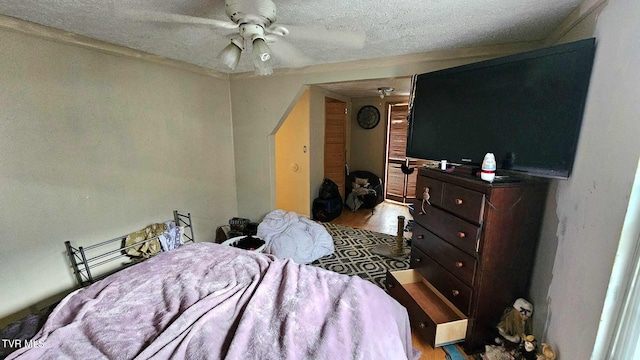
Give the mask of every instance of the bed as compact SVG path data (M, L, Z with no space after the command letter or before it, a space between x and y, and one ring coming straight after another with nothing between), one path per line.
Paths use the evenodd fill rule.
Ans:
M164 252L91 282L81 281L85 286L69 294L53 310L42 327L26 346L9 355L8 359L74 358L91 359L308 359L419 359L420 353L411 346L411 332L406 309L379 287L356 276L348 276L264 254L212 243L202 242L185 245L171 251Z

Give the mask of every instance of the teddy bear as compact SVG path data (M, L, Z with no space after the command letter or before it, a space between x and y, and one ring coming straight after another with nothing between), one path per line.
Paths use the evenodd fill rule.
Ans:
M536 360L556 360L556 355L553 349L549 344L543 343L542 344L541 348L541 352L542 353L537 356Z
M527 335L523 340L520 351L520 359L525 360L537 360L537 341L533 335Z

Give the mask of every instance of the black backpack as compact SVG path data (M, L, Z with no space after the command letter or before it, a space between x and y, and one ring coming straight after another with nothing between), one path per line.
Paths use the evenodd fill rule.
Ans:
M324 199L341 198L338 187L338 185L330 179L326 178L325 178L320 188L319 193L319 197L320 199Z
M336 218L341 214L343 206L342 205L342 201L340 197L333 197L335 198L324 199L316 198L313 202L312 211L313 219L323 222L328 222Z

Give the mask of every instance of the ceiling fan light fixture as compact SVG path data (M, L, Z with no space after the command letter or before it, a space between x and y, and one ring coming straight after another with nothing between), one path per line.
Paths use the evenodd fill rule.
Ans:
M272 63L271 58L271 51L266 42L263 38L257 38L253 40L253 46L252 53L254 64L255 74L260 75L269 75L273 73Z
M379 89L378 87L378 92L381 99L382 99L386 96L390 96L395 89L391 87L380 87Z
M244 47L241 40L233 38L230 44L225 47L219 54L218 56L221 61L232 70L235 70L239 62L241 55L241 53L244 49Z

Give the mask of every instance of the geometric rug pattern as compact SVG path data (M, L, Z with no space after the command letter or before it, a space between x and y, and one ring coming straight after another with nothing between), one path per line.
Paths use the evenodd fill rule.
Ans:
M377 245L384 244L394 247L396 237L391 235L339 225L328 223L322 223L333 238L335 250L333 254L318 259L310 264L316 266L345 275L356 275L377 285L386 290L385 281L387 270L395 271L409 269L409 259L410 247L404 239L403 243L405 254L404 260L397 260L371 253L371 249Z

